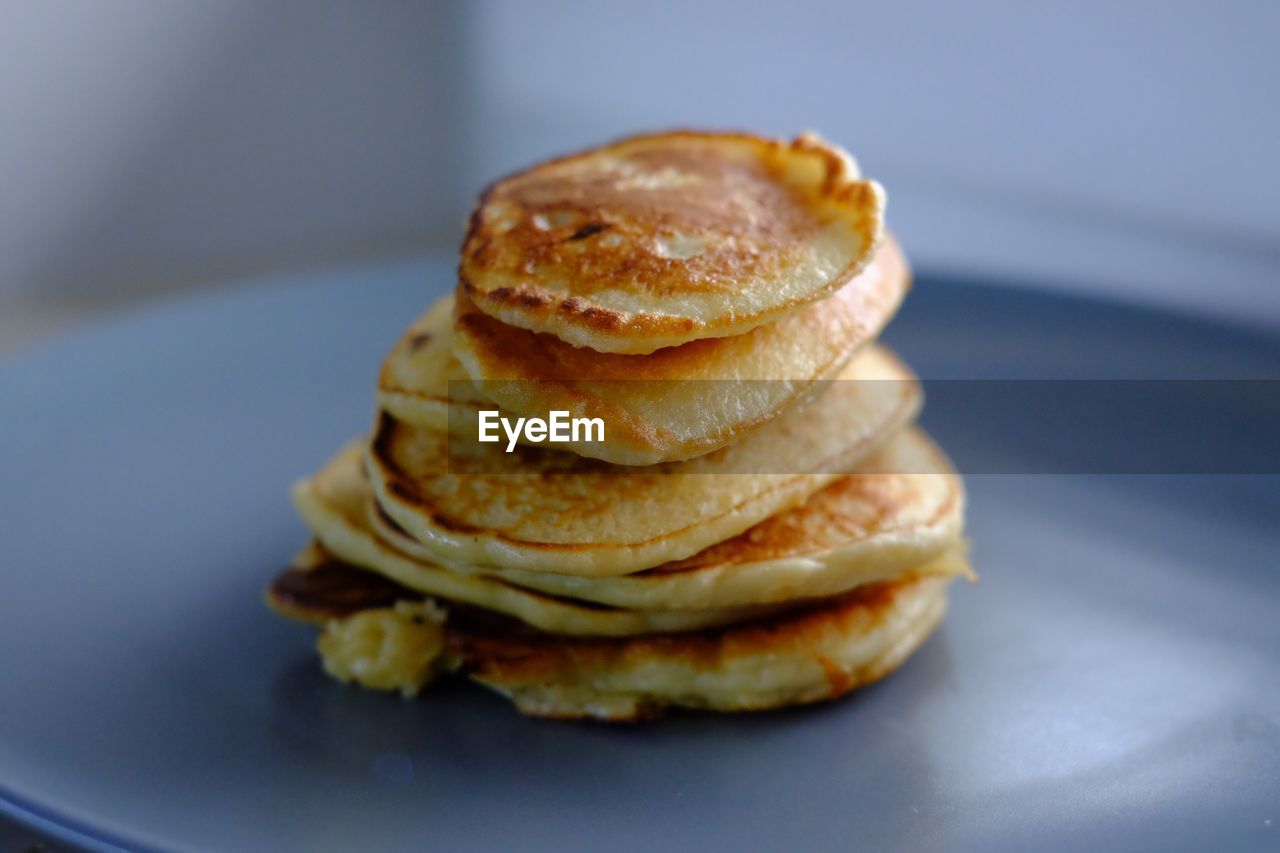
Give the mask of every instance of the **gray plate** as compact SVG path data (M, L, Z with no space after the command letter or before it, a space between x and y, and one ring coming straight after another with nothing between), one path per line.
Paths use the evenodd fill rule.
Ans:
M309 630L280 621L260 604L260 589L305 537L287 504L287 486L369 422L375 366L400 329L453 279L445 259L271 282L151 310L0 364L0 541L5 585L0 600L0 796L9 814L82 844L164 848L533 850L950 849L1278 849L1280 835L1280 478L981 475L970 478L972 536L981 585L956 588L947 624L897 675L851 699L817 708L734 718L687 715L633 729L524 720L502 700L465 685L443 686L414 703L333 685L318 671ZM924 275L890 337L925 376L1278 376L1280 344L1264 336L1125 309ZM982 448L984 429L933 412L929 424L946 447ZM1231 433L1242 443L1264 440L1276 424L1247 419ZM1001 439L1034 427L1003 413Z

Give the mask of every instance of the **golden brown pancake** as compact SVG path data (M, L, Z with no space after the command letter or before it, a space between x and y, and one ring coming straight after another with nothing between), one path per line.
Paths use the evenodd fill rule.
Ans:
M881 238L884 194L876 182L861 179L849 154L810 133L789 142L739 134L686 131L635 137L542 164L494 183L483 193L471 218L460 265L461 288L479 310L506 324L553 335L570 344L603 352L641 354L699 339L738 335L830 294L850 282L871 259Z
M908 428L858 466L858 473L839 478L799 506L765 520L737 536L713 545L689 558L625 576L609 578L586 578L547 572L453 566L466 574L492 575L530 590L625 608L701 609L745 606L835 595L864 584L894 579L909 568L917 574L949 574L964 570L962 535L964 503L963 485L942 453L920 429ZM367 522L379 538L406 554L429 561L431 552L390 521L371 498L366 504Z
M379 538L368 526L365 506L371 495L360 466L361 446L352 443L316 475L295 485L294 504L316 540L294 563L293 571L303 571L338 560L373 573L418 593L480 607L515 618L540 629L561 634L620 636L642 633L692 630L752 618L778 608L770 606L668 610L660 606L644 610L616 608L526 589L499 578L454 572L398 551ZM361 584L361 595L375 594L369 583ZM310 587L328 574L305 577ZM385 585L376 594L391 595ZM294 573L289 578L304 580Z
M919 387L909 370L883 347L871 347L852 361L813 404L770 422L733 445L695 459L639 469L619 467L553 450L519 446L510 454L498 446L454 439L439 431L411 428L384 415L372 439L368 463L370 479L381 510L446 566L473 565L598 577L626 574L688 557L799 503L850 470L914 417L920 402Z
M863 586L843 595L749 622L696 632L616 638L559 636L537 631L494 614L465 607L442 608L432 601L401 600L385 607L354 611L328 620L317 644L328 672L336 678L376 689L397 689L412 696L442 671L459 672L511 698L522 713L539 716L619 721L651 717L673 707L723 711L753 711L837 698L894 670L933 632L945 613L947 577L904 577L896 581ZM311 600L310 607L324 608L324 594ZM274 586L267 597L277 607Z
M450 619L444 623L447 666L509 697L523 714L534 716L618 721L652 717L675 707L726 712L758 711L837 698L891 673L930 636L945 614L947 577L929 577L864 587L799 612L691 634L630 637L625 639L561 638Z
M569 346L556 338L506 326L474 309L463 297L458 335L451 327L452 297L440 301L415 321L385 358L379 377L378 404L404 423L475 436L479 410L500 408L502 414L544 417L554 408L573 412L575 417L600 417L608 424L603 442L566 442L556 446L605 461L635 465L680 460L718 449L791 407L806 402L823 378L830 378L887 321L909 284L909 270L897 245L890 237L858 280L874 279L874 284L841 288L833 297L740 336L693 342L642 356L605 355ZM454 357L453 348L462 353L467 369Z
M620 464L645 465L691 458L724 447L795 406L808 401L822 379L830 378L883 328L909 287L909 270L897 243L887 239L869 267L829 298L797 310L776 321L736 336L699 340L644 355L603 354L573 346L555 337L511 327L478 310L465 295L458 295L452 341L453 352L474 385L453 385L467 404L473 389L515 415L545 418L552 409L571 412L574 417L600 418L606 425L604 442L566 444L576 453ZM452 367L422 347L418 359L450 376ZM407 344L392 352L391 361L407 357ZM399 366L383 373L401 377L412 372ZM474 420L465 417L456 423L474 432ZM440 382L418 382L418 387L438 387Z

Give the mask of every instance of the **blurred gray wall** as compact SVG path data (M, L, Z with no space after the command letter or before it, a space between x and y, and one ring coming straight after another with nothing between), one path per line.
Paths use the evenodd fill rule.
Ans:
M260 268L368 255L454 239L466 200L459 165L469 132L461 125L468 45L459 3L375 2L315 2L311 0L51 0L33 3L5 0L0 42L0 292L39 289L42 296L89 299Z
M106 303L245 272L455 246L469 198L487 179L538 158L636 130L686 125L747 128L787 135L811 127L846 145L890 191L890 218L918 265L1020 275L1137 300L1159 300L1280 325L1280 173L1274 152L1280 133L1280 4L1258 0L1230 2L1071 3L795 0L768 8L739 0L618 2L230 0L54 0L32 3L4 0L0 44L0 321L29 324L14 306Z

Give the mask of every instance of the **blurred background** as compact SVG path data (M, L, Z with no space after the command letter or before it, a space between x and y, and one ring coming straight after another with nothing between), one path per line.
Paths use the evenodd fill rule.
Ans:
M849 148L890 193L889 219L919 266L1173 306L1280 329L1280 96L1280 4L1265 1L1072 3L791 0L771 7L727 0L645 3L381 0L360 3L317 0L47 0L38 4L6 0L0 45L0 355L100 314L261 274L456 249L471 197L491 178L540 158L639 130L687 126L749 129L788 135L811 127Z

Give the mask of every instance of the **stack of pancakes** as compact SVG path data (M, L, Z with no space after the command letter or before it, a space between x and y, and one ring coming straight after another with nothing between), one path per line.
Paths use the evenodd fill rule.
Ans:
M919 385L907 367L875 340L909 289L910 273L900 248L883 230L884 194L843 151L810 134L788 142L743 135L686 132L637 137L537 166L492 185L478 201L463 245L457 291L414 322L388 355L380 375L376 427L295 488L294 503L315 538L266 594L278 612L324 626L318 644L326 669L337 679L412 694L441 672L459 672L508 696L528 715L632 720L674 706L739 712L833 698L894 670L940 624L950 580L970 572L964 555L962 483L938 448L912 423L922 403ZM482 410L510 419L544 417L556 410L602 423L603 434L559 442L477 440Z

